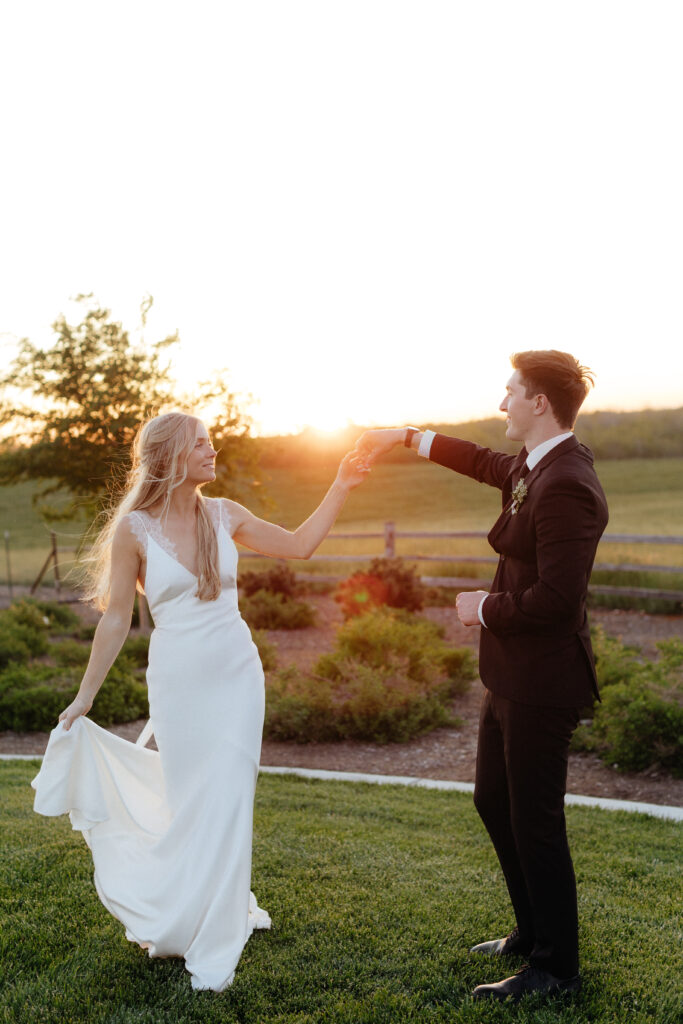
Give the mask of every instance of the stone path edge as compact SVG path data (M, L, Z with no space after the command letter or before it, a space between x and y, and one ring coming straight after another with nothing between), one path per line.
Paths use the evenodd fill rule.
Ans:
M475 784L446 780L438 780L426 778L336 771L290 767L260 766L260 772L270 774L289 774L312 779L409 786L458 792L473 793ZM591 807L608 810L619 810L644 814L677 821L683 821L683 808L639 802L566 794L565 804Z
M400 785L459 792L472 793L474 789L474 784L454 781L405 776L399 776L300 768L294 767L260 766L259 771L266 774L294 775L299 777L332 781L359 782L390 785ZM683 808L632 801L567 794L565 798L566 805L591 807L607 810L619 810L638 813L676 821L683 821ZM22 755L0 754L0 760L5 761L21 760L29 761L33 760L42 761L42 755Z

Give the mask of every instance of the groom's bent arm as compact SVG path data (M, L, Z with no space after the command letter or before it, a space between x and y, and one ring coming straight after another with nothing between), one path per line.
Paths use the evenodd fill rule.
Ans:
M574 481L555 481L539 499L534 512L537 580L522 589L490 593L484 603L483 611L488 629L494 634L503 635L516 633L563 634L580 628L584 620L586 594L598 542L606 524L606 513L593 490Z

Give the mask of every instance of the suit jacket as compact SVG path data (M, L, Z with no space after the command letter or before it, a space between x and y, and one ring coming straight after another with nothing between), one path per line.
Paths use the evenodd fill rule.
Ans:
M597 546L608 520L607 502L593 466L593 454L574 437L566 439L549 452L531 472L525 470L526 448L516 456L493 452L470 442L437 434L432 441L430 460L502 490L503 511L488 535L489 542L500 557L495 576L483 609L487 629L482 627L480 643L480 677L487 688L511 700L538 706L575 707L591 705L598 692L586 610L586 594ZM512 490L523 475L528 493L515 514L511 513Z

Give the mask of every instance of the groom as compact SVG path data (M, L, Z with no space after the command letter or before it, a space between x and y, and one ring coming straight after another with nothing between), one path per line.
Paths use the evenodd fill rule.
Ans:
M457 599L457 615L466 626L480 625L480 676L485 688L480 719L474 801L498 855L516 918L516 926L507 937L482 943L471 950L499 961L521 956L529 962L511 978L474 988L474 998L516 999L533 991L547 996L580 989L576 884L566 833L564 811L569 744L582 710L598 696L586 609L586 594L596 549L609 517L605 497L595 472L591 452L577 441L572 429L593 377L572 355L554 350L522 352L512 357L513 370L500 409L506 413L507 438L525 443L517 457L494 452L469 442L412 427L365 432L356 447L371 460L401 443L439 464L502 490L502 512L487 538L500 557L491 590L461 593Z

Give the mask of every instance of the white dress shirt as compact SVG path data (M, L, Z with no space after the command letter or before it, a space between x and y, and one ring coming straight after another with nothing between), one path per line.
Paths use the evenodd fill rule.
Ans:
M527 456L525 464L527 471L531 471L551 450L564 441L573 436L573 431L568 431L546 440L535 447ZM429 458L433 440L436 435L434 431L425 430L418 449L418 454L423 457ZM486 627L483 615L483 607L488 593L482 599L478 607L478 616L482 625Z

